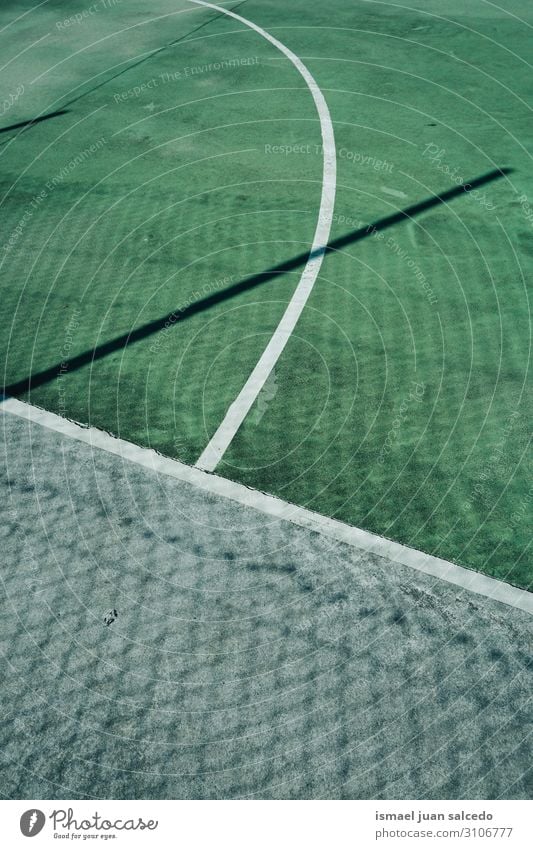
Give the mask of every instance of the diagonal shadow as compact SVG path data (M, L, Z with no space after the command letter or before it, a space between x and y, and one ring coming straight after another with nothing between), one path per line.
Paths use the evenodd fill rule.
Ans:
M4 394L14 396L30 391L52 381L61 374L69 373L159 332L169 326L192 317L218 304L304 265L312 257L337 251L345 246L350 245L437 206L511 173L513 169L505 168L494 170L473 180L469 183L460 185L378 220L373 223L333 240L323 249L318 249L313 252L304 252L265 271L248 277L224 290L207 296L184 308L177 308L175 311L71 358L5 387Z
M19 129L29 128L44 121L67 114L70 110L62 109L51 113L46 114L36 118L24 121L0 128L0 134Z
M187 40L199 30L221 17L224 13L219 14L203 22L192 30L184 35L150 52L141 58L129 64L114 74L106 78L89 89L76 96L64 104L62 109L39 117L8 126L0 129L0 133L4 133L10 131L19 129L24 131L41 122L64 114L68 114L70 110L65 107L71 106L124 74L149 61L162 52ZM243 1L232 7L231 12L243 4L247 0L241 0Z
M146 55L128 65L124 68L100 82L93 87L83 92L67 102L64 106L70 106L108 84L115 79L143 64L151 60L161 53L185 41L197 32L225 15L220 11L218 14L204 21L196 27L182 36L162 46L151 51ZM242 5L248 0L241 0L241 2L231 8L229 11L233 11Z

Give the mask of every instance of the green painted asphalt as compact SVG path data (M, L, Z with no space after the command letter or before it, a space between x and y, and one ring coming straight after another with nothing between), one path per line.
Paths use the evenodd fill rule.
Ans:
M217 471L222 475L524 587L531 586L529 517L531 513L528 386L530 319L527 289L532 265L531 74L528 62L530 5L516 0L508 7L516 17L484 4L448 3L445 17L435 1L407 11L389 3L335 2L322 7L247 0L237 11L278 37L306 63L326 97L334 125L338 158L338 181L332 240L497 168L514 169L503 178L329 254L293 338ZM321 159L319 124L308 90L291 64L255 33L213 11L162 0L148 14L139 3L122 4L67 22L86 8L82 2L47 4L10 26L4 89L12 95L1 117L2 229L0 285L4 318L0 349L6 387L62 362L56 378L21 396L43 407L194 464L260 356L298 282L298 269L227 298L222 294L241 281L302 253L312 241L320 197ZM166 315L220 293L220 300L169 327L75 368L71 361ZM8 24L29 5L9 2L2 7L0 27ZM45 116L30 127L15 126Z

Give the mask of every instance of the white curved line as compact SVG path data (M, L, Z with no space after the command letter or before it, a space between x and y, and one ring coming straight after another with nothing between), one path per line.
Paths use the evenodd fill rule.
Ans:
M329 238L333 214L336 185L336 154L334 133L330 115L325 99L309 70L291 50L259 26L235 13L203 0L188 0L190 2L216 10L237 20L254 30L271 43L290 60L304 79L311 93L316 106L320 121L323 150L323 176L321 200L317 224L309 256L297 287L276 329L262 355L238 396L229 408L222 422L195 465L206 471L213 471L219 463L245 418L279 358L292 333L308 299L320 270Z

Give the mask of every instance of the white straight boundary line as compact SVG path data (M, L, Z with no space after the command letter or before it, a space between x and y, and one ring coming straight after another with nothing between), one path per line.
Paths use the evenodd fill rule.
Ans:
M241 22L261 35L287 57L305 80L315 103L320 121L323 151L323 171L321 201L316 228L309 256L296 289L278 325L259 360L239 394L229 407L223 420L196 463L196 467L208 471L214 471L235 436L285 348L308 299L320 270L331 230L336 187L336 154L334 133L330 115L325 99L315 80L303 62L287 47L263 29L247 19L217 5L199 0L188 0L193 3L216 10Z
M472 592L516 608L533 615L533 594L500 581L406 546L289 503L275 497L160 455L156 451L138 446L94 428L87 428L54 414L13 398L4 398L0 394L0 410L39 425L90 446L118 456L124 460L190 484L205 491L228 499L273 517L319 533L368 553L372 553Z

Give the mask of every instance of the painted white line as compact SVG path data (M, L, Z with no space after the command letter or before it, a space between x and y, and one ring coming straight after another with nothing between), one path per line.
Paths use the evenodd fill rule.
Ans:
M277 498L163 456L153 450L140 447L93 428L84 427L54 414L12 398L2 399L0 394L0 410L37 424L71 438L120 457L124 460L144 467L156 473L172 477L215 495L226 498L280 520L317 532L363 551L377 555L485 597L495 600L533 615L533 594L497 580L368 532L283 501Z
M304 79L310 91L316 106L320 122L323 148L323 171L321 200L317 223L310 254L296 289L279 324L259 360L238 396L228 409L222 422L197 461L196 466L202 470L213 471L219 463L268 378L285 347L305 306L320 270L331 230L336 186L336 155L334 133L330 115L325 99L315 80L305 65L291 50L259 26L235 13L203 0L188 0L190 2L216 10L237 20L254 30L272 44L291 61Z

